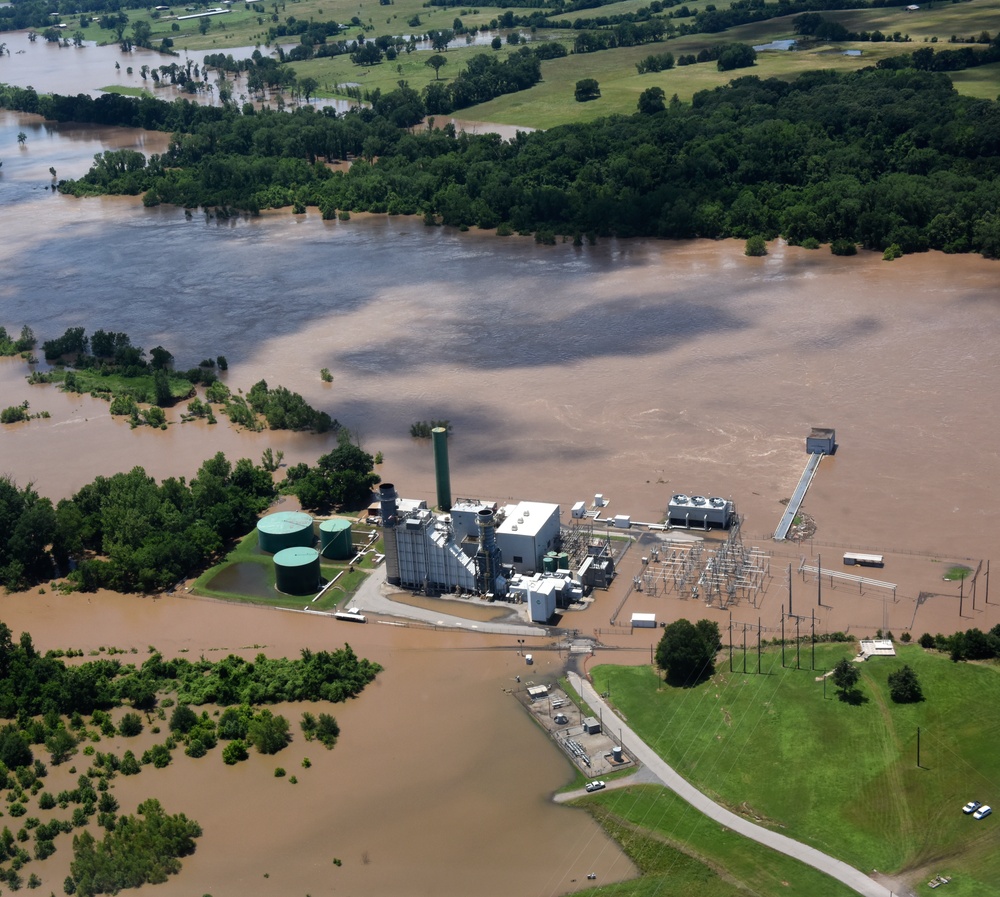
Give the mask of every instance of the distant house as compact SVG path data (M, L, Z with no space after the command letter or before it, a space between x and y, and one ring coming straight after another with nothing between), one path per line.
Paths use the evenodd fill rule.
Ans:
M905 7L906 12L911 12L919 10L919 5L909 5Z

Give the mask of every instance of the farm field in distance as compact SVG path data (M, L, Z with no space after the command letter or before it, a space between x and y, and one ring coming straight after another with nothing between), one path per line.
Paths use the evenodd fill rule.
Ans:
M636 112L639 94L653 86L688 103L696 92L720 86L742 76L791 78L816 68L848 71L877 64L881 59L911 52L932 42L936 50L970 45L966 41L1000 33L1000 3L961 2L932 5L908 13L904 7L824 11L822 17L857 32L878 30L889 36L909 37L908 41L815 42L801 39L799 51L762 51L753 67L720 73L713 61L639 75L635 64L651 54L670 52L677 57L729 42L760 44L796 37L792 14L735 27L716 33L693 33L643 45L579 54L571 52L579 30L520 26L495 32L505 38L514 30L527 42L555 40L571 51L567 57L542 61L542 81L534 87L454 112L458 119L537 128ZM389 34L421 37L431 31L459 28L485 30L505 12L524 18L539 10L516 7L430 7L417 0L401 0L387 6L318 0L293 0L279 4L234 4L230 14L210 17L206 33L200 33L198 18L174 21L176 15L192 15L179 5L164 13L129 10L130 22L149 21L153 46L170 37L179 56L200 63L206 53L237 49L236 57L256 49L273 55L276 43L289 50L301 40L295 33L270 41L269 29L302 21L335 21L347 27L334 40L372 40ZM368 67L354 64L348 54L288 62L298 78L314 78L319 83L316 98L344 95L345 85L358 85L363 92L394 90L401 81L420 91L434 80L451 81L474 54L506 56L518 48L505 42L500 50L464 44L473 37L458 35L444 55L448 61L437 73L425 63L432 51L420 49ZM950 73L959 91L990 100L1000 94L1000 71L993 65ZM544 20L555 23L635 14L649 6L638 0L625 1L569 13L553 10ZM693 16L709 4L700 1L686 4L691 16L677 17L680 7L664 9L658 17L672 27L693 23ZM576 81L592 77L600 83L601 97L585 103L572 100ZM80 30L85 40L114 44L115 32L99 28L96 19ZM861 56L844 56L846 50L860 51ZM178 59L164 54L164 65ZM67 17L69 30L79 24Z

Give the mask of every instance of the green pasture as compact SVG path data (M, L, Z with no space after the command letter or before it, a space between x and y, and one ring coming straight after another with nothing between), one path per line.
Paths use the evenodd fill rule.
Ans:
M644 874L639 879L580 893L587 895L612 893L617 897L669 897L696 894L700 897L743 897L748 894L766 897L795 894L813 897L847 897L855 892L805 864L769 849L722 827L696 811L671 792L656 786L638 785L627 788L598 792L575 803L588 807L605 829L622 847Z
M856 706L838 699L833 683L816 677L853 652L844 646L816 645L816 671L781 667L781 649L768 648L762 657L765 675L729 673L726 658L713 678L690 690L667 687L651 668L601 666L592 671L596 689L607 692L636 732L675 768L713 798L748 817L864 869L879 869L918 879L938 873L954 876L948 892L957 895L1000 895L1000 863L994 817L978 822L960 812L970 798L1000 805L1000 754L995 747L1000 725L988 712L1000 699L1000 668L994 665L954 664L946 656L914 646L897 646L898 658L874 658L861 667L862 702ZM918 674L926 699L918 705L896 705L889 699L886 676L907 662ZM921 730L921 768L916 765L917 728ZM808 644L799 655L804 667L812 660ZM756 670L756 653L747 658L747 670ZM734 668L742 671L742 657L737 651ZM787 648L788 663L794 666L794 648Z
M980 99L995 100L1000 96L1000 62L989 65L952 73L949 75L959 93L975 97Z
M192 591L199 595L256 604L300 609L331 610L342 604L346 605L365 577L364 567L372 567L370 558L366 558L367 563L348 572L348 562L332 562L321 559L321 576L328 581L343 570L343 575L317 602L312 601L313 595L295 596L278 593L275 589L275 573L272 555L258 553L258 537L256 529L241 540L224 559L204 572L193 584ZM212 587L212 581L223 572L237 564L253 565L260 568L260 578L267 586L267 597L239 592L225 591Z
M90 393L103 394L107 396L130 395L140 402L151 402L155 394L154 377L152 373L135 376L129 376L119 373L86 368L74 369L56 368L51 373L51 382L59 384L61 388L68 374L73 374L77 385L75 391L85 394ZM171 396L175 401L194 396L195 388L185 377L171 376L168 380Z

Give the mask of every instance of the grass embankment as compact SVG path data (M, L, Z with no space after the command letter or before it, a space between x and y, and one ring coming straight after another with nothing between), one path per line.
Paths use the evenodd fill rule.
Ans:
M970 798L1000 804L1000 753L994 748L998 724L983 712L1000 701L1000 670L995 666L951 663L947 657L915 647L897 647L897 659L876 658L861 667L864 702L857 707L837 699L832 682L817 681L814 671L782 669L780 650L770 649L764 653L764 675L728 673L728 662L710 680L690 690L666 687L651 668L602 666L593 671L595 688L608 691L631 725L668 762L709 795L740 813L866 870L874 868L919 878L939 872L955 877L948 890L955 895L1000 895L1000 855L994 850L996 822L976 822L959 811ZM886 676L907 662L917 673L927 700L915 705L895 705L889 698ZM817 666L828 669L850 652L842 646L822 646L816 648ZM917 727L922 731L921 769L916 766ZM756 667L754 655L748 659L748 670ZM800 657L808 665L807 646Z
M844 897L855 894L852 890L806 865L777 853L720 826L698 813L674 794L659 786L639 786L589 795L581 804L590 805L596 818L644 873L640 879L594 890L583 894L612 893L617 897L661 897L696 894L700 897L745 897L748 893L763 897L794 894L812 897Z
M331 610L342 604L346 605L367 574L364 570L374 568L374 562L370 554L351 571L349 561L337 562L321 558L321 576L328 581L342 573L336 584L327 590L319 600L313 602L314 594L295 596L276 592L273 556L259 551L257 530L242 538L232 551L218 564L205 571L193 584L192 591L200 595L243 602L298 609ZM213 580L235 567L244 565L254 568L247 579L253 579L254 589L234 591L213 587Z

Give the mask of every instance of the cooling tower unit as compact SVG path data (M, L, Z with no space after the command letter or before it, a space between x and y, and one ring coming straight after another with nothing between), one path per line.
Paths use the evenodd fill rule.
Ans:
M396 534L395 529L398 523L397 508L397 494L392 483L384 483L379 486L380 513L382 528L387 582L392 585L400 585L400 568Z
M318 591L320 576L320 555L316 549L309 547L290 547L282 550L275 554L274 559L276 578L276 587L279 592L291 595L308 595Z
M345 560L353 556L353 550L351 524L349 520L336 518L324 521L319 525L320 535L321 552L324 558L339 560Z
M446 427L434 427L432 431L433 450L437 493L437 504L439 511L446 513L450 511L452 503L447 441L448 434Z
M263 517L257 524L259 546L263 551L274 554L291 547L311 547L315 541L312 516L302 512L278 512Z

